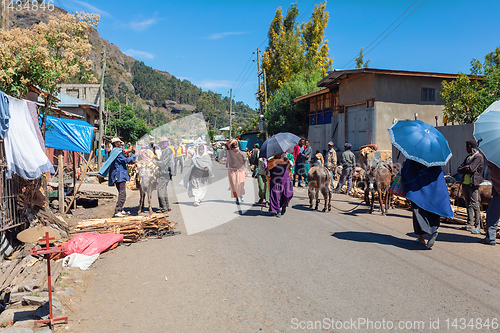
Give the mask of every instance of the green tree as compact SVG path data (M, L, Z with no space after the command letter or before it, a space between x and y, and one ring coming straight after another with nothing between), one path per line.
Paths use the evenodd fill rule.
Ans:
M358 55L355 59L356 64L356 68L366 68L369 66L369 62L371 61L367 60L366 62L364 61L363 46L360 50L359 57Z
M492 103L500 97L500 47L496 47L495 51L486 54L484 64L474 58L471 62L471 77L460 72L455 80L442 82L442 91L439 93L445 104L444 114L448 117L448 121L455 122L460 124L476 122L478 116Z
M310 21L302 25L302 33L305 44L306 52L306 66L311 69L313 68L319 70L324 75L330 68L333 62L329 55L329 51L328 40L325 39L324 34L326 28L328 24L329 14L326 10L326 0L323 3L316 5L311 18Z
M265 114L269 134L275 134L279 132L291 132L299 135L303 135L307 134L309 121L308 116L308 106L307 101L303 101L296 103L292 100L298 97L316 91L317 89L316 83L322 79L323 75L321 71L315 71L311 72L301 72L295 75L280 88L276 94L274 94L268 104L268 108Z
M297 7L297 3L292 4L284 19L282 8L278 8L269 28L268 35L269 42L268 46L263 54L262 63L262 67L266 72L266 81L269 101L288 80L296 74L302 71L306 72L316 70L318 70L324 74L332 66L332 61L329 56L329 51L328 42L324 37L324 32L328 22L328 12L325 11L326 7L326 1L321 4L316 6L309 22L298 25L297 20L299 12Z

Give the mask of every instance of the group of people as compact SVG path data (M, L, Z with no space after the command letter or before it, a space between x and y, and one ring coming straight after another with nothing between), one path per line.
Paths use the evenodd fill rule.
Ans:
M250 171L250 163L253 167L252 176L257 177L259 192L259 204L266 207L279 218L284 214L293 195L293 186L303 187L302 180L307 187L307 174L311 165L313 154L308 140L302 138L294 148L292 153L286 152L269 157L260 156L259 147L257 143L249 154L241 150L237 140L233 139L226 142L226 159L231 196L237 204L244 202L245 188L245 180ZM411 203L414 231L418 236L418 242L431 249L436 240L441 217L454 217L443 172L440 166L427 167L413 160L405 160L400 173L407 198ZM483 181L483 171L484 160L477 148L477 141L466 141L467 156L456 172L463 176L461 185L467 209L467 224L463 229L475 234L480 234L481 214L479 204L479 186ZM123 142L115 137L111 142L113 147L99 173L104 176L108 175L108 185L117 187L118 197L114 216L125 216L129 214L122 209L126 200L125 183L130 179L126 165L136 160L135 150L131 148L127 150L123 150ZM158 178L158 197L160 209L164 211L171 211L168 199L167 187L176 171L176 164L181 165L181 174L184 163L184 154L182 145L171 146L166 138L159 138L159 151L153 150L153 159L160 171ZM182 182L188 191L188 196L194 198L194 206L201 205L205 196L210 177L213 176L212 163L207 147L199 144L191 157L191 166ZM356 163L351 144L346 142L339 162L333 142L329 142L326 157L314 155L316 165L324 165L334 177L338 163L343 167L338 185L334 187L332 182L330 190L337 194L347 182L347 194L352 187L352 177ZM489 161L486 161L492 185L492 199L487 211L486 226L486 236L479 241L484 244L496 245L496 233L500 216L500 168ZM140 156L145 156L142 150Z
M168 185L172 178L177 172L177 164L182 168L180 170L183 174L184 158L188 153L186 147L180 144L180 142L175 145L171 145L166 137L162 137L158 139L158 145L153 143L148 147L144 145L140 147L139 160L155 163L158 169L157 182L157 193L160 211L165 212L171 211L170 204L168 198ZM126 182L130 180L130 176L127 169L127 165L136 161L137 157L134 147L125 150L123 141L118 138L111 139L112 149L107 160L99 170L99 174L104 177L108 176L108 185L117 187L118 193L118 198L114 214L115 218L129 215L131 213L123 210L126 199ZM194 198L194 206L199 206L205 196L209 177L213 175L211 159L209 155L209 149L204 145L198 145L195 149L191 156L191 166L182 181L183 185L187 188L188 196Z

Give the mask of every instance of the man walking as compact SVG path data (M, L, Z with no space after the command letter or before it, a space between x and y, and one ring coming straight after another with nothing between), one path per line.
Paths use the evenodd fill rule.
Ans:
M474 234L480 234L481 215L479 203L479 186L484 180L482 176L483 166L483 157L477 149L477 143L474 139L466 142L466 150L468 155L457 170L458 174L463 174L462 189L467 209L467 224L464 228L464 230L469 230Z
M165 137L161 137L159 140L159 145L161 149L161 157L156 161L156 165L159 167L158 186L157 192L160 210L164 213L171 211L171 210L168 198L168 183L172 180L173 164L173 153L169 146L168 139Z
M177 165L179 164L181 169L180 173L182 174L183 173L184 163L182 152L182 148L180 140L175 147L175 159L174 163L175 163L174 169L174 174L177 175Z
M335 191L338 195L343 187L347 180L347 189L346 194L350 194L349 193L352 187L352 180L353 172L355 165L355 155L351 152L352 144L346 142L344 146L344 151L341 155L341 164L343 168L342 171L339 182Z
M295 155L295 151L297 151L297 153L295 161L295 172L293 181L293 185L295 188L296 180L297 177L298 181L298 187L302 187L301 184L302 177L303 173L304 162L302 161L303 159L304 145L305 139L301 137L298 144L298 148L297 145L294 149L294 157ZM294 177L297 176L296 178Z
M494 164L487 160L487 165L489 170L489 174L492 185L492 198L487 210L486 220L487 225L486 238L479 240L480 243L493 246L496 245L496 236L500 214L500 168Z
M130 180L130 177L127 170L126 164L132 163L136 158L135 151L132 147L132 155L129 157L125 157L123 150L123 142L118 138L113 138L111 141L113 148L108 159L101 168L98 173L104 177L104 176L108 175L108 185L111 186L115 185L118 191L118 198L114 215L116 217L122 217L130 214L129 212L125 212L123 209L126 199L126 182Z
M331 175L331 179L330 192L334 192L335 189L333 181L335 174L335 170L337 166L337 154L334 148L334 143L330 141L328 144L328 150L326 158L326 166L329 171L330 171Z
M257 143L255 143L254 147L251 152L251 154L249 160L250 165L253 166L252 175L253 179L257 177L258 166L259 162L259 158L260 148L259 150L260 145Z
M304 158L304 179L307 187L308 177L308 173L310 169L310 163L312 158L313 152L311 146L310 148L310 144L309 140L305 140L305 146L303 154Z

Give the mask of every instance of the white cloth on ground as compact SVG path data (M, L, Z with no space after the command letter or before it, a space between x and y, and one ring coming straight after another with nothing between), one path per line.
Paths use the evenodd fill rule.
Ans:
M26 179L30 180L39 178L44 172L49 171L55 173L54 168L41 147L36 135L36 131L26 101L21 100L8 96L11 117L8 129L5 136L5 151L7 163L7 178L12 178L11 171Z

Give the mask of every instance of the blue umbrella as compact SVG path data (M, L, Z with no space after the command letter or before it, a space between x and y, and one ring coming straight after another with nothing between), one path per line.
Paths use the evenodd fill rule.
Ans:
M299 142L300 138L294 134L285 132L286 133L279 133L266 140L261 147L259 156L262 157L268 158L277 154L280 154L286 151L291 151L294 147Z
M398 121L388 129L391 138L391 142L395 147L401 151L406 158L420 163L428 167L433 166L444 166L448 162L452 155L450 148L446 139L443 135L432 126L419 120L405 120L403 121Z
M480 149L486 157L486 159L498 166L500 166L500 100L498 100L491 104L478 118L474 125L474 131L473 135L478 142Z

